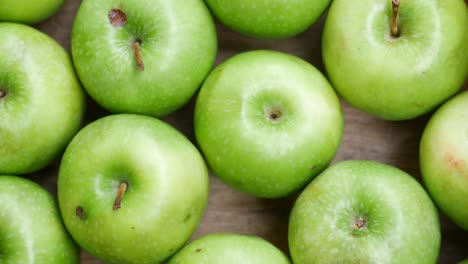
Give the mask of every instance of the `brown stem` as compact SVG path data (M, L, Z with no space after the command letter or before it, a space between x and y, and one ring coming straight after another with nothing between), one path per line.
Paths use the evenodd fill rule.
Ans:
M399 36L398 21L398 13L400 2L400 0L392 0L392 8L393 12L392 21L392 25L391 32L393 37L397 37Z
M125 182L121 182L119 188L116 198L113 205L113 210L116 211L121 208L121 201L126 190L127 190L128 184Z
M4 98L6 96L6 92L2 90L0 90L0 99Z
M142 71L144 70L144 66L141 55L140 47L141 43L138 40L133 43L133 47L137 64L137 69L138 71Z

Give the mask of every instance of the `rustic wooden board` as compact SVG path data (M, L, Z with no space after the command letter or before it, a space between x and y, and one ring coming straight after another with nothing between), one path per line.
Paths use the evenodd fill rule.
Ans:
M383 162L400 168L420 179L418 163L418 146L420 137L424 127L430 116L426 115L411 121L397 122L390 122L377 119L351 107L346 103L342 101L345 118L345 130L342 144L334 162L347 159L368 159ZM295 197L274 200L258 199L233 190L212 175L208 208L194 238L213 232L233 232L245 234L257 235L270 241L284 251L288 253L287 236L288 216ZM306 32L294 38L278 41L261 41L245 37L233 32L218 24L219 42L218 64L238 52L259 49L272 49L282 51L302 57L323 71L323 66L321 58L321 35L324 17ZM441 223L443 240L440 256L440 263L454 263L468 257L468 233L457 227L441 214ZM69 51L70 47L70 33L75 15L81 0L68 0L58 14L36 27L54 38ZM193 114L194 100L186 107L163 119L181 131L193 141ZM30 176L30 178L40 183L56 195L56 182L58 163L56 164L45 170ZM87 122L91 121L101 116L108 114L89 99L87 114ZM102 262L83 252L82 257L82 263L97 264ZM468 82L464 83L463 91L468 89Z

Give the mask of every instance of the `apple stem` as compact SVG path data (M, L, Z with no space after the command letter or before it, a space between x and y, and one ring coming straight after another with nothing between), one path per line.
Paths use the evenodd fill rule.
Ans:
M393 37L397 37L399 36L398 21L398 13L400 2L400 0L392 0L392 7L393 13L392 22L392 26L391 30L392 34Z
M137 64L137 69L138 71L142 71L144 70L144 66L141 55L140 46L141 44L139 40L138 40L133 43L133 47Z
M129 185L125 182L121 182L119 188L116 199L115 200L113 206L113 210L116 211L121 208L121 201L126 190L127 190L128 186Z

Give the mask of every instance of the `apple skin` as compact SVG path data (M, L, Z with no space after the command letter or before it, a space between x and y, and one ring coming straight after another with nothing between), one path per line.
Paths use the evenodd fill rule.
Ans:
M284 253L267 241L259 237L229 233L212 233L204 236L193 241L184 247L173 256L167 264L237 264L241 263L256 264L289 264L291 263Z
M0 21L4 21L21 23L26 24L35 24L44 20L48 18L59 11L60 7L64 4L65 0L43 0L39 1L35 0L0 0Z
M331 263L406 263L422 264L436 263L439 253L441 237L437 211L429 196L418 182L408 174L391 166L371 161L352 160L337 163L327 169L308 185L296 201L290 215L288 237L292 259L294 264ZM355 220L359 217L364 217L366 223L359 228L355 228Z
M177 130L157 119L147 116L128 114L121 114L101 118L82 129L75 137L67 148L60 167L58 179L58 200L64 223L76 242L89 253L109 263L159 263L170 256L188 240L198 225L206 206L209 186L208 172L202 157L196 148ZM123 197L120 210L112 210L120 184L125 181L129 186Z
M468 231L468 91L465 91L447 102L432 116L425 129L420 144L420 167L424 183L427 188L429 193L436 204L450 219L466 231Z
M77 72L88 94L101 106L114 113L136 113L163 117L181 107L189 101L213 66L217 51L217 40L215 26L208 9L201 0L153 0L149 1L135 0L84 0L81 4L73 26L71 41L73 58ZM114 8L120 9L127 15L128 23L122 26L111 25L108 18L109 12ZM137 40L141 41L141 57L145 66L143 71L138 71L134 51L132 44Z
M324 63L330 81L339 94L353 106L378 117L389 120L402 120L414 118L430 111L456 93L462 86L468 75L468 14L466 5L463 0L421 0L401 1L398 14L399 18L400 37L396 38L391 35L392 0L366 0L360 1L336 0L331 4L324 28L322 42Z
M314 23L322 14L329 5L332 0L298 0L294 1L286 0L265 0L261 1L239 0L205 0L205 2L216 17L226 26L234 30L253 37L267 39L279 39L288 38L298 34L304 31Z
M45 263L54 264L73 263L80 264L80 252L79 248L71 238L63 224L56 201L49 192L34 182L16 176L0 175L0 205L2 209L0 212L0 257L2 263Z
M305 186L315 176L326 167L333 158L340 144L343 131L343 118L339 101L332 87L319 71L308 63L297 57L274 51L261 50L242 53L230 58L212 71L201 88L195 109L195 135L201 149L210 167L219 178L234 188L258 197L273 198L286 196ZM270 117L276 111L281 111L281 116L274 120Z
M25 25L4 22L0 24L0 91L6 95L0 100L0 174L6 174L21 175L42 169L59 157L66 146L81 126L85 108L84 95L74 69L70 58L64 49L54 40L40 31Z

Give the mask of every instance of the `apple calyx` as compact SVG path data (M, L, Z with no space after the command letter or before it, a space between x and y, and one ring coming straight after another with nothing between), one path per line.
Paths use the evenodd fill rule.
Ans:
M134 50L136 62L137 62L137 70L139 71L143 71L144 69L144 65L142 60L140 48L141 44L141 42L138 38L132 45Z
M125 192L126 191L128 187L128 183L124 181L120 183L117 195L115 200L113 204L113 210L116 211L121 208L121 201Z
M400 2L400 0L392 0L392 8L393 12L392 21L391 33L393 37L399 37L398 18L398 13Z
M86 220L86 216L84 212L84 209L80 206L78 206L75 211L75 213L81 221L82 220Z
M354 220L352 225L353 229L357 231L358 230L362 230L367 228L367 219L365 217L361 216L357 216Z
M274 123L278 122L283 116L284 115L282 109L281 109L278 107L273 107L275 108L268 109L266 112L266 118L270 121Z
M7 94L6 91L2 90L0 90L0 99L1 99L5 97L6 97Z
M114 26L119 27L123 26L128 22L126 14L120 9L116 8L112 9L111 9L108 14L109 23Z

